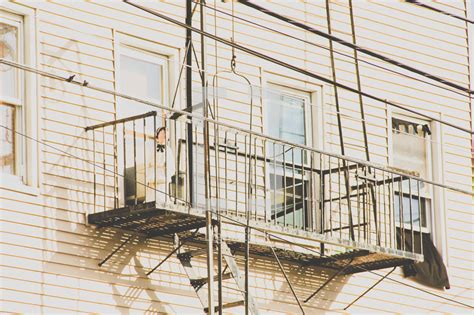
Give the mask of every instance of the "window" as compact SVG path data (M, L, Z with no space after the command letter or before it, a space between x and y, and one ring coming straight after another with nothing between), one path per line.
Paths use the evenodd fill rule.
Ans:
M2 64L0 67L0 124L8 128L0 128L0 173L11 175L24 176L24 171L23 167L24 163L24 140L14 131L23 132L24 120L23 110L24 104L23 90L24 86L23 76L18 69ZM22 63L23 60L22 17L2 11L0 11L0 58Z
M153 177L154 172L153 167L154 155L156 151L153 140L158 130L164 126L164 112L154 106L126 99L120 98L117 105L117 118L123 118L155 111L163 114L156 117L156 127L153 120L147 120L146 126L142 120L138 120L136 125L132 123L125 124L123 132L128 150L124 152L122 140L118 142L118 150L126 156L118 156L118 163L123 166L124 181L122 190L124 195L124 204L131 205L136 202L141 203L155 195L152 188L146 188L143 184L149 187L153 187L160 191L166 192L167 188L165 181L159 175L156 183ZM168 65L168 57L142 49L123 44L119 46L118 77L118 86L121 93L167 107L169 78ZM163 155L157 154L156 161L157 173L170 172L172 161L168 161L166 167ZM166 152L169 156L170 149ZM160 192L159 197L163 196Z
M120 46L119 67L119 88L121 93L159 104L163 105L167 104L168 74L167 57L128 46L124 45ZM124 117L144 113L151 110L156 110L156 108L145 104L122 99L120 101L118 115Z
M303 172L303 168L308 164L306 152L297 148L277 143L267 143L267 152L269 158L267 175L270 193L271 213L271 220L281 224L292 226L298 228L305 228L309 226L308 210L309 206L308 201L309 183L308 172ZM266 130L268 135L296 144L309 145L311 140L309 129L311 125L310 94L299 91L276 86L273 86L267 95L267 103L265 117Z
M431 179L431 173L432 161L430 141L431 130L428 123L420 120L392 118L393 163L395 167L411 171L416 175L424 179ZM413 222L413 229L419 231L421 225L421 232L430 233L430 218L432 201L432 197L431 187L427 187L423 182L403 180L403 184L398 184L395 188L396 192L394 197L395 219L398 225L402 221L405 229L410 229Z

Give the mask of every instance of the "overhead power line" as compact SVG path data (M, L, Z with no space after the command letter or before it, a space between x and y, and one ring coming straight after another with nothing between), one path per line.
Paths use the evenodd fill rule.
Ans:
M22 64L0 58L0 64L4 64L10 66L46 77L89 89L121 98L152 106L166 111L176 113L184 116L202 121L206 121L227 128L240 132L263 138L283 144L325 155L346 160L350 162L385 171L390 172L396 175L402 176L407 179L411 179L420 181L424 183L464 194L474 196L474 192L447 185L418 177L391 169L388 169L383 165L358 159L353 157L325 151L305 145L297 144L264 134L259 132L253 131L224 122L219 121L190 112L173 108L132 96L92 85L87 81L80 82L74 79L74 75L68 77L64 77L44 71L33 68Z
M349 91L383 103L403 110L430 120L435 121L472 135L474 131L461 127L457 125L406 107L408 105L404 105L361 91L359 92L358 90L346 85L332 80L309 71L295 66L247 47L209 33L183 23L168 16L134 3L127 0L122 1L139 9L161 18L172 23L191 30L196 33L200 34L219 42L242 51L249 54L302 74L313 78Z
M285 32L266 26L262 24L225 11L216 8L206 4L202 4L207 8L227 16L232 17L244 22L272 32L301 42L306 44L326 50L330 51L329 47L316 43L312 41L306 40ZM439 85L429 81L406 74L402 72L391 69L363 59L359 57L357 61L364 63L373 67L381 69L395 74L404 77L447 91L457 94L464 97L474 98L474 96L454 90L445 86ZM334 53L347 58L355 60L355 56L333 49ZM193 0L194 3L199 3L197 2Z
M436 12L455 18L471 24L474 24L474 21L465 18L451 13L434 7L420 2L416 0L405 0L405 2L419 6Z
M286 17L252 2L245 0L237 0L241 3L245 5L275 18L293 25L317 35L338 43L345 46L384 61L409 71L416 73L425 77L452 87L456 89L470 94L474 94L474 91L462 86L429 73L383 55L346 41L335 36L331 35L290 18Z

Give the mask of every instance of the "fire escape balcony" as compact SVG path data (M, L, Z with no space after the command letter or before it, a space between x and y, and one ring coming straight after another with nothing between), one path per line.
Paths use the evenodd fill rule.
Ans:
M94 182L94 208L88 215L88 222L98 227L111 227L143 234L149 237L166 237L176 234L187 234L206 225L205 212L211 210L214 222L221 218L223 226L223 237L231 249L237 253L245 251L243 228L248 222L251 227L250 251L252 255L273 257L272 247L280 258L298 263L341 269L347 274L402 265L423 259L423 232L422 190L428 184L411 174L276 139L221 123L176 115L165 116L155 111L144 114L87 127L92 151ZM204 235L198 233L194 240L197 244L205 242ZM290 244L280 239L291 240Z

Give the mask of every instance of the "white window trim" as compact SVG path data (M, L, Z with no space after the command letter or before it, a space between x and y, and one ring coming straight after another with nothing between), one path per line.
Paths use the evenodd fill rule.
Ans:
M322 105L324 100L323 86L319 85L312 85L308 89L308 85L298 80L291 80L294 84L288 83L289 78L284 78L269 72L262 72L262 95L263 115L262 123L263 133L267 135L266 117L269 107L265 91L272 89L279 89L290 95L301 97L308 98L309 102L305 106L305 111L311 114L305 116L305 131L307 136L306 145L318 149L324 149L324 143L323 139L324 129L324 114ZM310 222L306 223L316 229L317 223L314 210L310 215ZM268 167L265 175L266 187L270 187L270 179ZM312 189L313 197L317 195L319 187L316 184ZM267 198L267 204L265 208L270 209L272 201ZM319 159L315 162L319 164ZM313 167L319 167L317 164Z
M426 216L431 228L429 232L435 245L440 252L445 263L447 263L447 240L445 222L445 199L444 190L438 187L431 187L430 192L431 205L430 213ZM431 132L430 141L428 142L429 152L431 159L431 167L429 167L429 176L432 181L442 183L444 182L443 154L442 127L439 122L431 121L429 123ZM396 118L423 123L427 123L427 120L412 114L407 115L404 111L389 108L387 109L388 123L387 137L388 139L388 164L393 166L393 157L392 118ZM438 118L442 119L440 112ZM430 113L432 116L434 113Z
M20 169L21 173L18 175L12 175L2 174L0 182L0 188L10 190L35 196L39 196L39 143L31 139L38 139L38 132L39 128L38 119L38 85L37 76L32 73L20 71L20 78L22 81L22 88L21 93L23 110L22 119L23 132L30 138L22 140L22 158ZM37 49L38 43L37 41L36 14L35 10L16 3L7 2L0 4L0 10L10 15L22 17L23 23L21 33L23 49L21 49L23 55L19 61L31 67L36 68L37 64L38 53Z

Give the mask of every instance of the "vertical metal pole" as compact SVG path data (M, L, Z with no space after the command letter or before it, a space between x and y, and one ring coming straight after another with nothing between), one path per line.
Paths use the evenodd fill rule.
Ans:
M190 47L187 49L186 62L186 106L189 111L192 112L192 50L190 46L192 43L192 32L190 28L186 28L186 47ZM193 205L193 196L194 192L193 187L193 155L192 124L192 117L190 119L189 127L187 131L188 161L188 170L189 202L192 207ZM192 0L186 0L186 25L192 26Z
M97 187L97 183L96 166L96 146L95 129L92 130L93 134L93 154L94 176L94 213L96 213L96 205Z
M210 211L206 211L206 226L207 248L207 264L208 286L208 314L213 315L215 310L214 297L213 291L214 281L214 271L213 248L213 242L214 238L212 224L212 214Z
M337 111L336 115L337 117L339 137L341 150L341 154L345 155L344 139L343 134L342 124L342 120L339 103L338 91L336 83L337 82L336 73L334 53L333 46L333 41L329 39L330 55L332 72L332 76L334 83L334 90L336 110ZM348 209L350 237L352 241L356 238L354 236L352 214L351 200L348 196L347 201ZM350 196L350 185L349 174L346 168L346 161L343 159L342 164L344 175L346 195ZM329 34L332 34L330 13L329 0L326 0L327 25ZM337 170L340 171L340 169Z
M220 315L222 315L222 269L221 222L219 200L220 187L219 184L219 147L219 132L215 123L214 124L214 142L216 178L216 191L215 196L217 212L218 226L217 244L218 248L218 311ZM206 72L206 37L201 33L201 74L202 100L205 117L208 117L207 75ZM212 265L213 259L213 238L209 239L210 244L208 250L208 263L211 262L208 269L208 277L209 313L211 315L214 311L214 306L213 297L214 269ZM204 125L205 127L205 141L207 145L205 147L206 163L207 175L209 179L206 182L208 212L210 216L211 214L209 205L211 196L210 189L211 172L210 167L210 152L209 145L210 139L209 126L209 122L206 121ZM201 31L205 32L205 8L202 0L200 2L200 25ZM211 222L207 221L207 228L212 231L212 215L211 217Z

